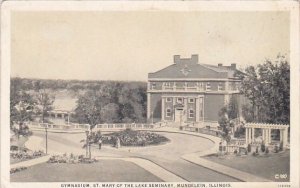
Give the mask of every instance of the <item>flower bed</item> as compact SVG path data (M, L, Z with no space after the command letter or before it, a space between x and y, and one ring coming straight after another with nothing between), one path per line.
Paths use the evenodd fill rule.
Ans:
M55 155L51 156L49 160L48 159L48 163L67 163L71 164L82 163L92 163L97 162L97 160L93 158L89 159L91 158L85 158L84 155L76 155L70 154L69 156L66 154L62 154L64 155Z
M102 140L103 144L110 144L115 145L116 143L117 137L120 141L121 146L141 146L156 145L164 143L169 141L169 139L159 134L147 131L137 131L129 129L126 129L126 130L118 132L111 133L104 136Z
M10 170L10 174L11 174L22 171L22 170L26 170L28 168L26 167L16 167L18 168L13 168Z
M10 154L11 162L11 163L15 163L28 160L33 159L47 155L41 150L37 151L33 151L29 150L26 148L19 148L19 149L15 147L11 146Z

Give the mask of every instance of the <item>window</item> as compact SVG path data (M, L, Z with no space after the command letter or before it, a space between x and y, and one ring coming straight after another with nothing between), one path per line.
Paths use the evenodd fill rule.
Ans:
M206 90L209 91L211 90L211 86L209 82L207 83L206 84Z
M223 90L223 86L222 83L219 83L218 87L218 91L222 91Z
M168 97L166 98L166 102L172 102L172 98Z
M194 103L195 99L193 98L189 98L188 102L189 100L189 103Z
M168 108L166 110L166 117L171 117L171 110L172 109Z
M194 118L194 110L193 109L189 109L189 118Z
M170 82L166 82L164 83L165 87L171 87L171 83Z
M183 98L177 98L177 103L182 104L183 102Z
M151 88L154 89L156 88L156 83L152 83Z

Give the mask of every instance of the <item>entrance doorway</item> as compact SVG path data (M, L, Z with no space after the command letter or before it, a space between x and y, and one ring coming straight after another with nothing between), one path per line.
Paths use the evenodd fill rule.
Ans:
M175 109L175 115L174 119L175 117L174 121L179 123L182 122L183 118L183 109L177 109L179 108Z

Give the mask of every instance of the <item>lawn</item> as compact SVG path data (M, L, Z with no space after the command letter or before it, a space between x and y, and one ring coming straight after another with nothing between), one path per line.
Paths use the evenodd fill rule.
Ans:
M290 169L290 152L291 151L287 150L281 153L270 153L267 157L266 155L262 156L253 156L250 154L246 156L241 156L229 155L225 157L220 157L213 155L205 156L204 158L214 162L228 166L236 169L256 175L273 181L280 182L285 182L289 181ZM287 179L279 179L275 178L275 174L287 174Z
M14 182L161 182L162 180L140 167L131 162L127 162L120 160L99 160L101 161L91 164L72 164L58 163L60 164L52 163L44 163L33 166L27 169L17 173L11 174L11 181Z

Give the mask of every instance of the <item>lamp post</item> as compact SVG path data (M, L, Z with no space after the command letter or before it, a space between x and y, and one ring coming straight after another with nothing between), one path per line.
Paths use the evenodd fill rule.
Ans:
M89 132L88 130L84 131L86 132L86 157L88 157L88 149L89 145L88 142L89 144L88 140Z
M46 154L48 154L48 151L47 153L48 149L48 133L47 128L48 130L48 123L46 127L45 126L45 130L46 144Z

